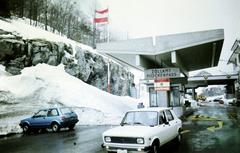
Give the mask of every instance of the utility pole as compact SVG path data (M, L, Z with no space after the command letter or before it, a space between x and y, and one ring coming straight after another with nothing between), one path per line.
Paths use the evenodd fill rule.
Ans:
M95 50L96 47L95 42L96 44L96 24L95 19L96 15L96 11L94 9L95 14L94 12L93 26L93 35L92 46Z
M108 73L106 74L108 74L107 78L108 78L107 86L107 90L110 94L111 92L111 90L110 79L111 81L110 76L111 78L110 69L110 61L108 57L108 65L107 63L108 69Z

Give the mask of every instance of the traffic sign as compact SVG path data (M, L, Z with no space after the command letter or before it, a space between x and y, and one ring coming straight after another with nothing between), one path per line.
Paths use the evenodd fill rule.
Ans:
M144 71L145 79L150 80L152 80L158 78L176 78L180 77L180 69L178 68L160 68L158 69L148 69Z

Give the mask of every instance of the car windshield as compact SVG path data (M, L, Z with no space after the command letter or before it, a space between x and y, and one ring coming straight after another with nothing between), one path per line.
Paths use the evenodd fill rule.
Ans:
M125 116L121 124L122 125L134 125L151 126L156 126L158 122L157 123L158 114L157 112L151 111L135 111L133 112L128 112Z

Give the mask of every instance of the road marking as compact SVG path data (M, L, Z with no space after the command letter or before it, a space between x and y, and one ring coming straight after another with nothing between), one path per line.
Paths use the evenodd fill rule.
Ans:
M189 130L185 130L181 131L181 134L189 133L191 131Z
M207 128L207 130L211 131L212 132L216 132L214 131L222 129L223 125L223 120L222 122L219 118L221 117L210 117L205 115L201 115L202 114L198 115L194 115L189 118L193 121L217 121L218 125L216 126L212 126Z
M218 127L212 126L207 128L209 131L214 132L217 130L218 130L222 129L223 125L223 121L218 121Z
M211 117L204 115L194 115L190 117L191 120L196 121L200 120L205 121L214 121L219 120L219 119L215 117Z

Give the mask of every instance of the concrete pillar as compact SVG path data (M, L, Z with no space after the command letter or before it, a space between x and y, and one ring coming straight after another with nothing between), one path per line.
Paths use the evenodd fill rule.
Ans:
M196 100L196 95L195 88L192 88L192 99L195 100Z
M226 89L226 98L229 99L236 97L235 96L235 89L234 84L227 84Z

